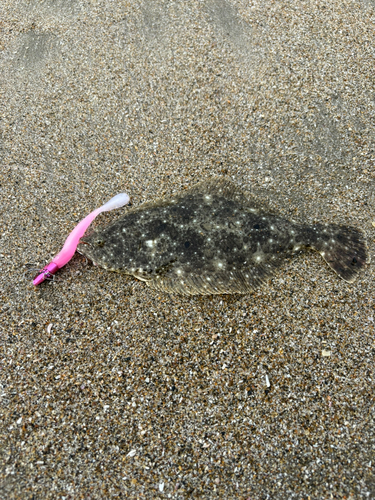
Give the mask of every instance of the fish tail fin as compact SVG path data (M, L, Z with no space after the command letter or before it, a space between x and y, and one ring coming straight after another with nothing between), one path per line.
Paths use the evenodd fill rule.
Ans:
M354 228L330 224L328 225L318 225L314 227L315 235L314 242L309 245L320 253L327 263L341 278L350 283L354 282L359 272L369 261L369 256L364 235L361 231Z

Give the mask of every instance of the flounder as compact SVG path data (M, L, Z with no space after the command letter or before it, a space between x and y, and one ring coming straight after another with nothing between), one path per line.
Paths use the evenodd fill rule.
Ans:
M199 183L192 188L170 197L148 202L137 208L132 209L112 224L83 238L78 248L81 253L98 265L108 270L131 275L143 281L156 290L187 295L245 293L260 285L278 269L286 258L301 249L313 249L319 252L330 267L347 282L353 282L360 269L369 261L363 232L353 228L331 224L302 225L270 213L247 197L234 183L222 177Z

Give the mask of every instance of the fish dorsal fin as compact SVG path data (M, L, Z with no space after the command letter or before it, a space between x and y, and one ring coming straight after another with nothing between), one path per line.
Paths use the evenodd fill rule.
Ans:
M188 295L209 295L214 294L247 293L259 286L272 276L276 268L280 265L281 261L278 259L263 264L250 267L247 269L232 271L212 271L204 268L200 274L187 275L185 274L181 275L176 267L169 270L165 275L146 282L151 287L159 291Z
M160 198L155 200L149 201L143 203L137 207L132 208L126 212L129 214L132 213L136 213L140 211L151 208L165 207L170 205L173 201L169 198Z
M214 195L225 198L225 199L235 201L240 204L247 205L249 204L249 199L238 186L229 179L224 177L215 177L208 180L202 181L181 193L177 196L184 198L193 195Z
M214 177L210 179L202 181L194 186L176 195L175 198L184 198L197 195L211 195L214 197L222 197L238 204L244 208L261 213L265 213L272 214L274 211L264 199L260 200L255 198L254 194L248 192L244 193L236 184L226 177Z
M257 204L243 193L241 189L229 179L224 177L215 177L210 179L202 181L192 187L171 195L154 200L146 202L139 206L128 211L128 213L135 213L150 208L165 207L184 199L192 196L203 195L213 195L234 201L244 206L258 207L259 204Z

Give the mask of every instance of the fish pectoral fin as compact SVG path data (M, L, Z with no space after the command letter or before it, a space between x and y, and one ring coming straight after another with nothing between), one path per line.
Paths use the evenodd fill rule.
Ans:
M175 263L176 259L172 259L168 262L167 262L156 269L138 269L131 273L134 277L142 281L149 282L163 276L169 272L171 272Z
M133 274L134 277L139 280L145 282L149 282L150 280L146 278L142 275L138 274Z

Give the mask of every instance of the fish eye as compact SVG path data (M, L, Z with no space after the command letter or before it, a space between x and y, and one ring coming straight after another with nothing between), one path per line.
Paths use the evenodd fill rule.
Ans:
M99 239L95 241L96 245L100 247L104 245L104 240L100 239Z

